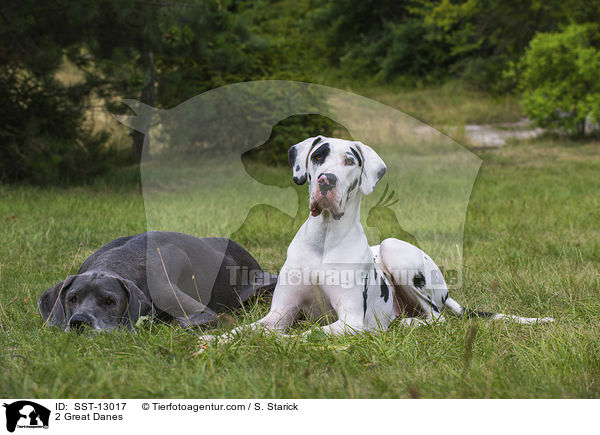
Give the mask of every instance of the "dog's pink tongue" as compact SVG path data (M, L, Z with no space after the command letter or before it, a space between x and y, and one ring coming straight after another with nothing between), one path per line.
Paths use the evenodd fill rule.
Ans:
M317 216L321 213L316 209L312 210L311 209L311 214L314 218L314 216Z

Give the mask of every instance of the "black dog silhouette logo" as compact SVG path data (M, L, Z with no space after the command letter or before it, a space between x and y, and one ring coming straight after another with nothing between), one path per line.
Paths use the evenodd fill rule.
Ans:
M392 206L399 201L394 190L388 194L389 184L386 184L384 191L377 204L370 209L366 222L367 226L376 228L379 232L379 242L389 238L396 238L409 243L419 248L421 248L415 236L404 229L400 224Z
M2 404L6 409L6 427L9 432L14 432L16 428L48 428L51 411L43 406L31 401L21 400L23 401L17 401L10 404Z

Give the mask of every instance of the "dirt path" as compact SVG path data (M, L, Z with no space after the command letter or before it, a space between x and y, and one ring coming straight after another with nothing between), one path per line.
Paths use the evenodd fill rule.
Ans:
M465 125L464 128L449 126L440 130L457 140L459 142L463 142L463 137L467 143L476 147L489 148L494 148L504 146L507 140L512 139L529 139L537 137L544 132L544 129L534 126L530 120L524 118L517 122L511 123L489 124L480 125L472 124ZM426 135L431 134L431 128L423 126L416 129L415 133L418 135Z
M508 139L531 139L537 137L545 131L541 128L535 127L529 120L525 118L515 123L507 123L491 125L465 125L465 134L469 140L473 145L485 147L499 147L504 145Z

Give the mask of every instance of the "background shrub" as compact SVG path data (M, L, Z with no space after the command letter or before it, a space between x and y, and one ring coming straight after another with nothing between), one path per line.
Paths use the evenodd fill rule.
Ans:
M86 181L103 172L114 162L115 154L106 146L108 133L94 133L88 128L84 127L84 113L83 93L77 88L66 89L52 79L41 80L30 76L23 71L9 70L0 75L0 181L23 181L35 184L42 184L50 182L60 183L78 181Z
M598 123L600 113L600 27L596 24L568 25L563 31L554 33L539 33L533 38L520 63L520 83L524 92L524 108L527 114L541 125L547 127L562 129L568 132L581 134L585 133L585 119Z

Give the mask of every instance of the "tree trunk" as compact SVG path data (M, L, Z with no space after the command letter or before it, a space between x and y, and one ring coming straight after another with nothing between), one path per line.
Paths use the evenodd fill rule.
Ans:
M585 119L582 121L577 122L577 132L578 136L585 136Z
M136 130L132 135L132 151L134 162L139 163L143 159L147 159L149 156L149 135L150 119L148 119L148 125L144 126L144 133ZM140 101L145 104L154 107L155 101L155 69L153 52L149 51L148 55L149 61L149 71L148 69L149 79L147 84L144 88L141 93Z

